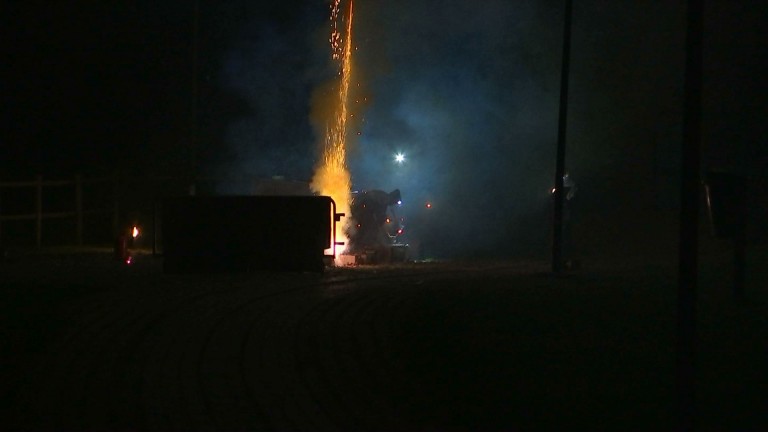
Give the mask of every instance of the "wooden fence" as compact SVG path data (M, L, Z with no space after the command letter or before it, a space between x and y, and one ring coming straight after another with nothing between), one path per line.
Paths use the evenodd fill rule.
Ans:
M104 183L115 183L113 178L101 178L85 179L78 174L74 179L66 180L47 180L38 175L35 180L29 181L0 182L0 192L7 189L28 189L30 194L34 195L34 211L30 213L18 213L10 214L6 213L2 201L0 201L0 244L2 244L5 222L14 221L34 221L35 245L40 248L43 243L43 225L46 220L57 219L69 219L75 222L75 241L77 245L83 245L83 236L84 220L86 216L97 214L113 214L113 226L118 224L118 201L116 197L109 207L99 208L83 208L83 188L85 184ZM74 201L70 209L62 211L47 211L44 207L44 189L53 187L62 188L72 188L74 192Z
M9 246L9 241L18 243L20 236L25 244L33 243L38 248L53 242L81 245L93 239L95 232L99 245L113 241L118 233L134 224L142 225L147 238L156 238L158 234L158 203L166 196L197 194L208 195L224 193L267 194L309 194L308 182L287 180L280 177L267 178L254 176L180 178L149 176L132 176L116 174L111 176L90 178L79 175L66 179L47 179L40 175L31 180L17 181L0 181L0 246ZM67 240L55 240L49 231L62 223L54 221L61 221L69 227L74 227L74 235L67 233ZM217 191L215 185L237 185L236 190Z

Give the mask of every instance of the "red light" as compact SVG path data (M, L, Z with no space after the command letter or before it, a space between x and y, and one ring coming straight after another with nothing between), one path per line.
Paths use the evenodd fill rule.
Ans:
M426 203L426 208L432 208L432 204L430 203Z
M397 234L401 234L403 233L403 229L398 229Z
M386 218L386 223L390 223L391 222L390 218Z

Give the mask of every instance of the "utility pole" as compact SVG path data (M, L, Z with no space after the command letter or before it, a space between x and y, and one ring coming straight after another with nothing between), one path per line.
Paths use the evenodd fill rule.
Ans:
M192 111L190 117L191 121L190 128L190 143L191 161L190 163L191 177L190 191L194 190L198 173L199 133L199 40L200 0L195 0L193 8L192 35L192 57Z
M677 338L677 386L679 418L678 431L693 431L695 421L695 371L696 311L695 307L698 276L698 248L701 118L702 56L702 0L688 0L687 5L687 18L684 85L684 102L681 177L681 204L679 228L679 252Z
M552 272L559 275L563 270L564 264L562 249L563 245L563 208L564 190L563 179L565 168L565 154L569 73L572 12L572 0L565 0L565 8L561 72L560 99L559 109L558 132L556 159L554 201L552 260Z

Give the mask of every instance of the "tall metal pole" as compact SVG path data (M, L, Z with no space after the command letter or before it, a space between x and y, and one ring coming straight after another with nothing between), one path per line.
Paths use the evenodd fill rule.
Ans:
M199 40L200 0L195 0L193 8L192 37L192 107L190 131L191 163L191 181L190 190L195 188L198 171L198 165L199 129L198 127L199 121Z
M572 0L565 0L565 7L562 56L558 134L555 176L553 227L552 268L553 273L558 274L562 272L564 265L562 253L563 245L563 208L564 190L563 179L565 168L565 154L569 73L572 8Z
M698 274L698 237L699 215L700 160L701 124L702 49L702 0L688 0L687 7L686 52L684 82L684 105L681 178L681 204L679 229L678 332L677 380L679 420L678 430L691 432L694 428L695 416L695 343L696 339L695 308Z

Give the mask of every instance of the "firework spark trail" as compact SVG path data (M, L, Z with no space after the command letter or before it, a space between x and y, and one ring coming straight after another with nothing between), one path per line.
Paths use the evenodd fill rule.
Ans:
M327 128L325 138L322 158L312 179L311 186L314 191L322 195L329 196L336 202L337 212L347 214L346 221L342 226L347 227L350 214L351 177L346 164L346 146L349 86L352 68L351 64L352 42L353 0L350 0L345 39L344 41L337 27L337 21L339 13L340 0L334 0L331 9L332 30L330 39L332 58L340 63L339 75L340 79L337 105L334 118ZM337 241L347 242L346 228L337 231Z

